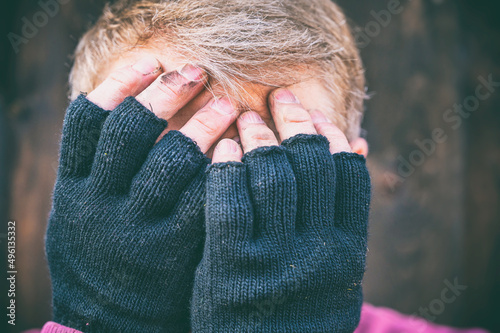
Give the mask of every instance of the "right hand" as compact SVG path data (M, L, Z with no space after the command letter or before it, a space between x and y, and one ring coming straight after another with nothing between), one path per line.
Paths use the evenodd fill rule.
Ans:
M158 117L168 121L182 108L202 92L207 81L207 76L202 69L188 64L180 70L162 74L161 66L155 58L148 57L131 66L120 69L113 73L101 84L95 90L88 94L87 99L103 109L108 110L113 110L129 96L134 96L136 100ZM206 153L210 148L236 120L238 115L233 103L225 96L221 99L212 99L187 122L179 131L197 143L202 152Z
M203 240L203 214L205 169L209 162L204 154L237 118L237 113L231 101L226 98L212 100L203 107L178 131L170 131L159 140L171 117L203 90L208 76L199 68L187 64L182 70L163 74L156 59L148 57L135 65L121 69L111 75L85 98L82 94L69 107L65 118L61 145L60 162L46 237L46 249L53 286L53 300L54 322L83 331L160 332L189 332L189 306L195 269L200 259Z

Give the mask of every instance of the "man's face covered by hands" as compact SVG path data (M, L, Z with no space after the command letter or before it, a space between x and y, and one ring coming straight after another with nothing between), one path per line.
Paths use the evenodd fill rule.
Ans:
M204 331L223 332L256 330L254 320L248 320L257 304L265 304L274 299L284 300L272 315L264 318L258 331L353 331L360 318L362 295L361 281L365 262L370 183L365 164L366 142L358 137L364 91L364 78L361 61L343 14L331 0L239 0L123 1L106 8L102 17L82 39L77 49L70 82L74 101L67 110L62 140L60 164L46 241L53 288L54 322L87 332L116 331Z
M241 112L231 98L219 93L204 105L203 92L209 77L202 67L190 64L165 72L157 57L149 55L114 72L87 96L81 95L70 105L65 116L58 174L47 234L46 250L53 284L54 322L83 331L179 331L202 331L210 325L214 332L228 332L239 326L245 331L259 324L263 331L339 331L353 331L359 321L362 297L361 282L364 274L370 189L370 181L364 157L353 153L345 134L319 110L306 110L296 95L284 87L268 93L267 104L275 129L271 129L256 110ZM248 319L257 302L262 303L277 298L284 300L273 314L259 323ZM198 104L202 106L180 128L161 135L178 112L189 110ZM219 140L236 123L241 145L230 139ZM205 155L218 142L210 162Z

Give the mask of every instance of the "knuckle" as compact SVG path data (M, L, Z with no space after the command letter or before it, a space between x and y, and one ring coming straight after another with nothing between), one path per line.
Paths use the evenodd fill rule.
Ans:
M218 132L218 127L215 121L210 120L206 119L202 119L198 117L194 117L193 119L192 117L193 125L193 126L199 130L201 132L211 137L216 135Z
M257 128L249 129L248 138L253 141L260 142L275 142L276 138L273 132L268 128L264 126L260 126Z
M349 146L346 139L342 136L330 135L325 135L330 143L330 148L335 150L338 149L345 149L349 147Z
M105 84L109 84L112 88L111 89L116 93L122 95L126 95L130 94L130 92L134 90L137 85L137 80L133 73L130 71L124 69L114 72L108 76L107 81Z
M160 90L158 91L162 94L163 98L170 100L174 100L180 96L179 92L171 87L167 85L166 85L160 80L155 82L155 89Z
M345 135L344 134L339 128L332 124L328 123L319 123L321 124L317 124L318 130L321 134L325 136L330 137L341 139L342 138L346 139Z
M121 69L111 73L108 77L108 79L118 85L125 86L129 86L133 85L135 80L137 79L137 75L132 71L127 69Z
M295 107L296 108L291 108L283 112L283 121L286 123L299 123L310 122L311 118L308 112L304 109Z

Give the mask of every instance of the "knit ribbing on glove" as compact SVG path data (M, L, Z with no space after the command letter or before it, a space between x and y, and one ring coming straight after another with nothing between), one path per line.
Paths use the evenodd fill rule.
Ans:
M301 134L283 142L282 146L259 148L245 155L242 163L216 163L207 169L206 238L203 258L196 272L191 314L193 332L353 332L359 321L362 302L362 279L364 274L367 245L367 227L370 197L370 181L364 157L351 153L330 154L328 140L322 136Z
M190 328L189 317L189 302L192 292L194 271L201 258L204 236L203 214L205 171L208 161L194 142L177 131L170 131L155 145L156 140L166 127L167 122L158 118L130 96L112 112L102 110L81 95L68 108L64 123L58 175L53 195L53 204L46 235L46 250L52 282L54 322L86 332L188 332Z

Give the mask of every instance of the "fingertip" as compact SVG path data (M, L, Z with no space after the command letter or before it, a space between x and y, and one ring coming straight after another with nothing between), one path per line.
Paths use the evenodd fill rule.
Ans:
M240 115L237 122L237 125L244 153L246 153L260 147L269 146L275 146L280 145L275 134L267 125L257 112L251 111L247 111Z
M138 72L144 76L148 76L150 75L152 76L162 71L162 67L158 59L152 56L144 56L146 57L140 59L139 61L132 65L132 69L133 69Z
M87 99L105 110L114 110L127 96L136 96L152 83L160 74L163 70L161 65L155 57L151 56L145 56L132 65L129 65L116 70L109 74L106 79L87 95Z
M271 99L277 102L284 104L301 104L301 103L296 95L290 90L286 88L278 88L271 93Z
M196 65L192 64L186 64L178 71L179 73L180 74L188 80L192 82L203 82L207 80L208 76L205 70L202 68Z
M212 163L239 162L241 162L243 155L242 149L239 144L235 141L231 139L222 139L217 145L214 151L212 159Z
M265 124L265 122L262 118L257 112L253 111L246 111L238 116L238 125L242 125L240 126L245 127L248 125L261 125Z
M222 96L224 97L217 97L213 99L210 103L210 108L211 108L219 112L222 116L228 115L232 116L232 118L236 119L237 115L238 117L236 102L232 100L228 97L226 96Z
M274 119L278 111L289 106L297 106L301 104L296 95L287 88L278 88L269 93L268 100L269 110Z

